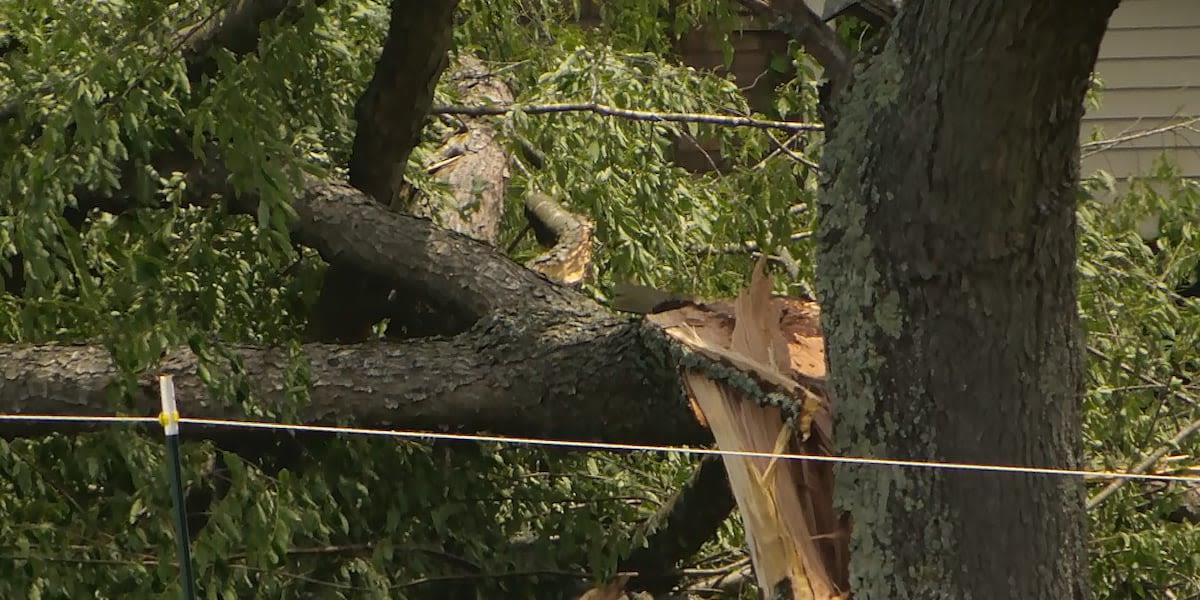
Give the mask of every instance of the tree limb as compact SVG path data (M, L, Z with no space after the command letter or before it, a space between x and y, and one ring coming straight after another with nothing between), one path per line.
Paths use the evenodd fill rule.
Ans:
M580 293L560 286L510 260L492 246L439 227L429 220L393 212L350 185L309 177L290 203L297 216L290 225L294 240L318 251L327 262L349 264L365 273L403 287L405 291L422 294L440 303L448 314L474 322L493 313L510 310L532 312L555 310L588 315L599 307ZM220 161L210 157L209 162L195 167L188 175L187 200L197 205L210 205L212 197L226 198L232 210L252 215L257 213L257 199L236 194Z
M748 117L693 113L659 112L619 108L593 102L578 102L574 103L560 103L519 105L515 104L486 106L468 106L452 105L434 106L431 110L431 114L474 115L503 115L518 111L530 114L549 114L571 112L590 112L598 115L653 122L700 123L727 126L750 127L760 129L776 129L788 131L821 131L824 126L819 123L797 122L757 119Z
M299 408L289 396L289 356L283 349L234 347L243 375L222 374L247 387L257 410L272 414L297 413L302 424L341 423L362 427L431 430L487 431L506 435L558 437L616 442L701 443L709 439L684 406L673 367L646 344L649 333L638 323L601 313L585 319L540 322L512 313L484 322L467 334L449 338L349 345L307 344L302 348L308 369L308 400ZM87 415L113 414L110 385L119 375L106 348L95 346L0 344L0 364L5 365L0 385L0 412ZM217 400L197 374L198 357L189 350L172 351L161 363L162 370L173 374L183 416L229 420L251 418L242 404ZM130 398L119 407L123 413L153 415L159 410L155 373L139 375ZM40 436L62 425L0 424L0 437ZM219 431L189 427L188 436L219 437ZM241 430L223 432L244 439L271 433Z
M422 291L475 326L454 338L429 338L399 343L368 343L345 346L310 344L303 346L309 370L309 400L300 412L307 423L340 422L373 427L449 428L519 435L546 435L619 441L698 442L708 438L683 407L677 376L665 344L655 330L608 312L583 294L554 283L508 259L491 246L437 227L427 220L395 213L347 185L309 178L293 199L293 238L319 251L326 260L353 264L374 275ZM108 385L117 374L106 350L101 347L0 345L0 363L6 367L0 383L0 411L12 413L111 414ZM287 354L280 349L235 348L252 396L268 414L287 414ZM198 360L191 351L180 351L166 358L162 367L175 374L184 413L193 417L234 418L247 416L240 406L220 405L197 376ZM201 205L223 197L235 211L256 213L256 199L235 195L219 159L211 154L209 163L188 173L188 200ZM157 403L154 381L149 375L139 378L133 400L120 408L139 414L155 414ZM6 427L3 435L35 435L45 429Z
M386 205L391 205L394 194L398 191L409 155L419 140L419 135L433 98L434 88L446 66L456 1L428 2L421 0L393 0L388 33L371 81L356 104L357 128L349 165L350 183Z
M436 84L446 66L456 1L426 2L422 0L396 0L392 2L388 34L371 80L356 104L357 129L349 162L349 183L386 206L400 206L407 158L416 145L431 103ZM310 320L310 334L321 341L357 341L366 338L372 325L383 317L388 305L387 299L396 293L389 281L373 277L352 265L332 261Z
M306 3L302 0L233 0L225 10L216 16L185 29L180 35L181 40L186 40L183 53L190 81L197 82L204 75L211 76L217 71L217 64L210 54L214 48L223 48L239 56L252 52L258 47L262 23L278 18L293 21L302 16ZM325 4L326 0L314 0L313 5L318 7Z
M533 193L525 200L524 211L539 243L549 248L526 264L530 268L544 274L554 280L570 285L579 284L591 271L594 222L582 215L573 213L545 194Z
M424 160L422 167L440 183L449 188L451 195L441 196L406 185L413 192L404 204L391 204L393 210L430 218L441 226L495 245L499 236L509 173L510 156L505 144L498 136L491 118L448 118L436 121L436 125L445 125L447 120L457 127L445 131L436 153ZM468 54L458 53L442 78L457 96L485 102L512 102L512 93L505 82L479 59ZM436 131L440 127L430 126Z
M707 456L680 490L643 526L644 546L633 551L629 557L618 566L618 572L638 572L628 585L633 589L644 589L657 594L668 591L678 583L683 574L675 568L678 563L696 553L704 543L713 538L717 530L736 506L722 460L715 456Z

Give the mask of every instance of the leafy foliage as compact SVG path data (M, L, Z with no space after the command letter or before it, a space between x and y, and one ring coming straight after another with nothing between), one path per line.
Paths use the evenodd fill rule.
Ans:
M42 0L0 1L0 25L23 46L0 62L0 105L16 102L15 117L0 123L0 275L22 286L0 292L0 338L8 342L91 341L105 343L128 378L153 366L164 348L186 343L206 359L203 376L221 400L255 405L241 374L219 368L234 342L285 346L294 353L324 265L312 251L294 248L284 233L290 192L303 172L344 176L354 132L353 105L369 78L388 20L383 0L332 0L291 22L267 23L256 51L242 57L218 50L214 74L191 78L180 54L188 30L228 4L214 0L177 5L141 1L70 4ZM420 444L339 438L307 442L299 457L247 460L207 443L185 443L186 486L194 495L214 497L193 540L196 571L205 597L513 597L607 575L636 541L633 531L685 478L692 463L679 457L563 453L487 445ZM533 116L519 111L496 120L515 157L503 242L515 241L521 229L520 202L530 189L550 192L597 221L599 270L590 290L602 299L612 283L628 279L709 295L729 295L750 269L749 241L789 266L788 292L807 290L816 173L778 149L785 137L761 131L604 118L584 113ZM1200 259L1195 224L1200 193L1167 174L1168 189L1138 184L1117 203L1101 203L1098 181L1081 205L1081 309L1092 353L1085 425L1090 467L1129 466L1195 415L1197 303L1172 294ZM141 597L174 593L177 578L160 440L117 428L103 433L0 442L0 598ZM604 2L592 13L582 2L463 0L455 35L456 51L475 54L505 76L520 105L585 100L646 111L751 113L733 81L680 64L673 46L682 34L705 26L731 56L732 3L709 0ZM1158 597L1165 588L1195 591L1200 541L1196 526L1163 521L1179 504L1176 491L1130 486L1092 513L1097 589L1112 597ZM232 170L234 188L261 196L263 209L254 219L183 205L180 174L155 170L149 156L181 142L185 155L218 154ZM774 95L776 117L813 121L817 75L794 47L771 66L793 75ZM73 210L81 196L119 189L144 207L115 213ZM740 532L732 521L696 562L707 568L739 558ZM694 174L671 162L681 141L699 140L719 169ZM1139 218L1158 213L1162 231L1153 248L1132 233ZM413 154L409 179L419 183L426 147ZM517 245L513 258L525 259L537 251L527 238ZM820 152L820 134L801 139L807 154ZM305 369L298 357L293 376L301 391ZM453 101L451 89L438 89L439 102ZM114 409L125 400L114 386ZM1178 454L1197 454L1193 441Z
M1099 200L1113 195L1111 181L1101 177L1090 182L1091 196L1083 201L1079 212L1081 227L1080 301L1090 360L1083 426L1090 468L1116 471L1137 463L1199 417L1200 364L1194 352L1200 342L1200 300L1179 296L1178 289L1196 281L1200 252L1200 236L1194 227L1200 216L1200 186L1181 178L1164 162L1154 177L1135 182L1114 200ZM1168 592L1182 598L1199 592L1200 529L1183 507L1198 486L1133 483L1092 511L1093 567L1099 598L1160 598ZM1200 438L1194 436L1168 453L1169 461L1157 471L1195 474L1200 466ZM1145 241L1137 230L1156 233Z

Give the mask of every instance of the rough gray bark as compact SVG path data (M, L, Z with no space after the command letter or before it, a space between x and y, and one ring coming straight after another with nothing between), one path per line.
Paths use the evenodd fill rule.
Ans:
M817 272L834 403L840 414L835 436L844 455L1070 467L1080 467L1081 342L1076 310L1074 197L1082 100L1107 21L1118 0L933 1L904 3L888 39L842 96L823 160L827 178L821 207ZM856 600L891 598L1085 598L1087 593L1082 483L1047 477L865 467L838 469L839 502L853 517L851 584Z
M645 443L704 443L709 437L684 407L672 365L654 359L641 325L626 319L600 316L568 322L540 322L517 315L500 315L466 334L449 338L347 345L307 344L303 349L309 370L308 402L298 407L287 397L290 358L285 350L244 347L237 350L245 380L233 382L251 391L256 408L268 414L296 414L300 424L346 424L374 428L410 428L441 431L484 431L498 434ZM106 348L96 346L0 344L0 413L37 413L87 415L114 414L109 385L118 375ZM184 349L164 358L160 369L174 374L181 414L193 418L262 419L246 413L243 404L218 402L197 375L197 357ZM142 374L129 401L118 403L125 414L153 416L159 411L156 372ZM38 424L0 422L0 437L29 437L67 429L60 423ZM189 425L186 436L193 439L222 433ZM257 430L232 430L242 440L271 435Z
M371 80L356 104L357 127L349 165L349 183L384 205L401 205L405 170L409 155L417 143L432 101L436 84L447 64L454 12L458 1L428 2L421 0L394 0L391 9L388 34ZM388 300L394 288L393 282L371 277L353 264L331 261L317 304L310 318L310 335L320 341L359 341L367 338L371 328L390 308ZM431 330L437 333L458 333L465 324L455 322L452 327ZM414 297L409 305L420 306L437 299L428 297Z
M293 238L319 251L326 260L350 264L380 280L399 281L439 298L443 316L474 325L460 336L427 338L401 343L364 343L343 347L307 343L305 353L312 375L311 402L300 409L305 422L344 422L373 427L429 427L612 440L674 442L708 439L684 407L676 372L656 331L628 318L620 318L572 288L562 286L513 262L493 247L415 217L396 214L348 185L313 179L293 198ZM111 414L112 406L106 398L106 383L116 374L103 348L64 346L31 347L0 343L0 412L79 414ZM242 348L243 367L273 415L284 402L286 356L281 350ZM222 187L228 180L214 154L210 163L187 179L196 200L233 194ZM196 360L190 352L171 357L163 366L179 375L180 398L210 398L196 376ZM154 373L148 373L132 407L139 414L156 414ZM187 415L237 418L240 409L182 402ZM254 214L253 198L242 197L236 208ZM32 434L7 426L5 434Z
M457 1L429 2L422 0L393 0L388 33L372 79L356 105L357 127L349 166L350 183L382 203L390 205L402 182L408 156L419 140L419 135L432 102L435 86L448 61L447 53L451 40L452 20Z
M492 246L438 227L427 220L395 213L348 185L311 179L293 199L293 239L319 251L327 261L349 264L377 279L400 282L438 298L442 316L473 325L456 337L334 346L314 343L303 347L311 372L310 403L298 409L303 423L345 422L370 427L433 428L646 443L710 440L684 407L675 368L657 331L633 320L615 315L578 291L562 286L508 259ZM117 374L104 348L88 346L48 346L0 345L0 413L113 414L105 386ZM273 415L285 406L286 355L280 350L244 348L240 352L250 388ZM195 356L188 352L170 356L163 366L177 375L182 408L188 416L243 417L240 407L218 406L196 376ZM215 197L233 198L226 173L213 150L210 163L188 174L189 199L201 204ZM147 373L139 383L140 394L122 409L149 416L157 413L155 373ZM37 435L45 431L4 425L0 436ZM254 198L242 196L230 207L254 215Z

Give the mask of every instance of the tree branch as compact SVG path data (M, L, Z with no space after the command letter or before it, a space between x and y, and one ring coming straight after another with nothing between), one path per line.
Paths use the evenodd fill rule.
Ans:
M1113 138L1093 141L1081 144L1081 158L1086 158L1133 140L1173 131L1179 129L1186 129L1194 132L1198 130L1193 126L1200 122L1200 116L1188 119L1155 128L1135 131L1131 133L1123 134Z
M183 53L187 66L189 80L195 82L205 75L211 76L217 69L216 61L211 57L211 51L216 48L223 48L239 56L252 52L258 47L262 23L278 18L290 21L297 20L302 16L306 2L295 0L235 0L229 3L229 7L214 18L206 19L180 33L180 40L186 40ZM318 7L325 4L326 0L314 0L313 5Z
M819 123L796 122L758 119L748 117L693 113L658 112L619 108L592 102L579 102L575 103L554 103L550 104L475 106L446 105L432 107L431 114L469 115L473 116L492 115L505 115L518 110L528 114L549 114L571 112L588 112L604 116L608 116L640 121L659 122L697 123L727 126L748 127L760 129L776 129L788 131L820 131L825 127Z
M591 272L594 222L581 215L570 212L558 202L543 193L533 193L524 202L524 212L540 244L549 249L528 262L527 266L557 281L570 285L578 284Z
M395 213L347 185L309 178L292 201L294 239L316 249L326 260L354 264L369 273L436 297L442 306L476 325L457 337L345 346L310 344L303 348L309 371L309 401L299 412L306 423L341 422L364 426L487 431L516 435L555 435L586 439L676 443L705 441L708 436L684 408L674 364L658 331L610 313L581 293L554 283L508 259L491 246L437 227L427 220ZM108 385L119 374L101 347L0 345L0 363L7 366L0 384L0 411L12 413L111 414ZM283 350L236 347L241 365L227 372L240 373L256 405L269 414L288 414L288 357ZM175 374L184 413L192 417L245 418L242 406L222 406L197 376L199 361L189 350L169 355L162 367ZM255 214L256 198L235 195L217 154L211 153L210 162L187 173L188 200L202 205L224 197L233 210ZM144 374L131 401L120 408L140 415L157 412L155 381ZM46 429L5 427L3 435L37 435ZM245 437L244 431L226 435Z
M1180 429L1174 437L1163 444L1127 472L1135 474L1144 473L1154 466L1164 456L1192 436L1200 432L1200 418ZM1131 481L1130 479L1117 479L1087 500L1086 509L1091 510L1098 506ZM1157 386L1166 389L1166 385L1141 372L1136 371L1121 361L1117 366L1128 375L1137 377L1145 383ZM1170 394L1176 398L1193 406L1197 406L1196 400L1190 396L1178 390L1169 390ZM1095 347L1087 346L1088 353L1095 358L1109 362L1114 362L1111 357Z
M652 332L638 323L601 313L580 320L540 321L510 313L481 324L467 334L450 338L350 345L307 344L302 348L308 369L308 400L299 408L289 396L289 358L286 350L236 347L240 368L213 369L248 390L257 410L272 414L298 413L300 424L341 423L362 427L493 432L508 435L561 437L615 442L702 443L710 438L685 408L673 366L645 343ZM0 363L6 366L0 385L0 412L94 415L113 414L110 385L119 375L106 348L95 346L0 344ZM182 415L198 418L250 419L242 402L226 403L215 397L197 374L200 362L190 349L170 353L160 364L163 371L174 374ZM124 413L152 415L159 410L155 373L139 375L131 398L120 407ZM0 437L23 437L47 434L50 426L5 423L0 426ZM270 432L227 430L228 437L268 439ZM188 435L219 438L220 430L189 428Z
M1163 444L1127 472L1131 474L1139 474L1147 472L1169 452L1178 449L1179 445L1195 434L1200 432L1200 418L1193 421L1180 430L1169 440ZM1131 479L1118 479L1113 481L1103 489L1088 499L1086 509L1091 511L1131 481Z
M580 293L558 285L512 261L493 247L461 234L438 227L429 220L393 212L356 189L345 184L308 177L290 203L297 216L290 225L294 240L318 251L327 262L353 265L360 271L440 303L447 314L472 322L501 311L543 312L550 310L573 314L590 314L600 307ZM186 200L196 205L209 205L214 197L226 199L233 211L251 215L257 214L257 198L236 194L229 183L228 173L213 150L207 163L195 166L187 175Z
M357 128L349 165L350 183L386 205L390 205L401 184L409 154L416 145L433 97L434 88L447 64L456 0L429 3L424 0L393 0L388 33L371 81L356 104Z
M406 162L416 144L430 106L436 84L446 66L456 1L426 2L422 0L396 0L392 2L388 34L371 80L356 104L357 129L349 162L349 179L351 184L386 206L401 206ZM314 310L310 317L310 335L322 341L355 341L367 338L372 325L383 317L388 308L388 298L397 295L390 282L373 277L352 265L331 261ZM424 315L416 321L427 321Z
M705 542L712 538L736 505L723 462L718 456L706 456L689 479L675 494L644 526L645 546L634 550L629 557L618 566L618 572L638 572L637 576L630 581L629 587L659 593L668 591L678 583L684 573L675 569L677 563L695 554Z

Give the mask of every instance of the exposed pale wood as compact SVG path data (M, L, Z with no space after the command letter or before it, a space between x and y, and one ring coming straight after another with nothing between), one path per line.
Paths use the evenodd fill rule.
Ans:
M570 285L580 284L591 271L594 241L592 235L595 225L593 221L582 215L571 212L558 202L543 193L530 194L525 203L525 214L537 234L537 239L547 250L527 263L527 266L558 282Z
M411 198L393 198L392 208L410 214L429 217L440 226L494 244L498 236L508 177L508 153L502 142L498 139L490 118L463 116L458 119L459 128L446 135L439 149L423 166L452 191L448 199L436 198L420 190ZM514 99L503 79L490 72L479 59L460 53L449 68L446 77L455 89L458 96L472 102L509 103Z
M715 380L708 372L693 367L682 374L690 398L713 433L719 447L726 450L831 454L831 409L823 394L824 363L816 304L792 299L770 297L770 281L763 273L764 260L759 260L750 287L733 303L690 304L647 317L689 349L753 377L773 390L785 391L800 408L799 423L787 424L781 408L751 397L732 383ZM832 469L826 464L727 456L723 459L743 521L760 590L785 590L791 598L836 599L847 591L845 532L832 507Z

